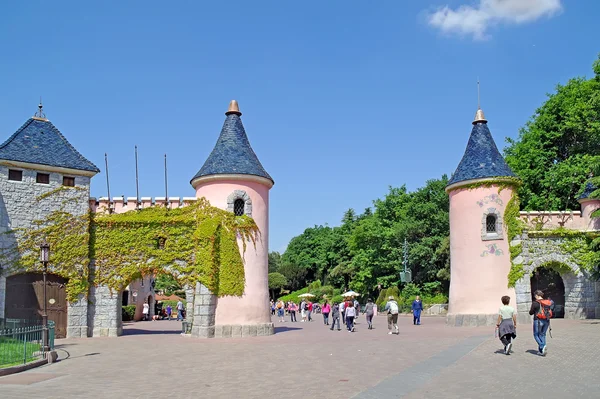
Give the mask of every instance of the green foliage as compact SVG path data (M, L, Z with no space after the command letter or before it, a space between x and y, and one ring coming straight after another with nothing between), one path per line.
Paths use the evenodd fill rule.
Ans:
M287 284L287 280L285 276L282 274L277 272L273 272L268 274L268 283L269 289L274 290L280 290L284 288Z
M505 151L505 158L510 167L522 180L524 184L518 192L525 210L551 210L578 209L577 196L583 188L589 174L591 165L598 162L600 154L600 73L597 60L594 64L595 75L592 79L578 78L570 79L566 85L558 85L555 93L551 94L543 105L537 109L530 121L522 128L517 140L508 139L508 146Z
M134 320L136 309L136 305L125 305L127 306L122 306L122 320L125 321L130 321Z
M52 212L46 219L35 222L33 228L16 230L6 233L15 235L15 245L1 250L0 260L11 271L41 271L38 256L39 244L45 238L51 246L50 272L68 278L67 293L69 301L76 300L81 294L87 294L90 281L97 285L105 285L117 291L122 290L128 283L145 275L169 273L176 277L180 285L195 285L199 280L217 296L231 295L242 296L244 289L244 268L237 242L238 238L242 243L244 253L248 242L255 243L258 228L252 219L210 206L204 198L195 204L172 210L161 207L155 207L119 214L91 214L77 217L62 211ZM93 275L88 275L89 268L94 271ZM88 268L92 258L92 267Z
M281 264L281 255L279 252L273 251L268 253L268 269L269 273L277 272Z
M157 276L155 280L155 292L163 292L165 296L169 296L174 294L176 295L182 291L182 287L178 280L170 274L166 273Z

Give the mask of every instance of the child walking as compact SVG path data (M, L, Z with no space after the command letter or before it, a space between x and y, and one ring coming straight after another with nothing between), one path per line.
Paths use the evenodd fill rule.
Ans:
M517 323L516 318L516 310L509 305L510 301L510 296L503 296L501 299L503 305L500 307L497 324L498 331L498 335L504 346L504 352L507 356L510 354L512 347L512 339L516 338L516 327Z

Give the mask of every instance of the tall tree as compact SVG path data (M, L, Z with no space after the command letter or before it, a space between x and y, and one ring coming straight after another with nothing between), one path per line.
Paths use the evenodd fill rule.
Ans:
M600 154L600 58L593 63L594 77L590 79L576 78L569 80L567 84L557 86L555 93L549 95L547 100L535 113L529 122L521 129L517 140L507 139L509 145L505 150L506 161L512 169L524 182L519 192L522 207L526 210L553 210L578 209L577 197L583 188L588 177L591 166Z

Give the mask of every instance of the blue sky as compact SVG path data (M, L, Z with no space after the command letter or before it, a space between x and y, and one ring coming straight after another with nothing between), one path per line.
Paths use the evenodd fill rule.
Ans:
M47 116L80 152L103 170L92 180L92 196L105 196L104 152L108 152L112 196L135 196L134 144L139 146L140 196L164 196L163 153L169 156L169 196L194 196L190 181L215 145L229 100L238 99L245 126L254 150L276 183L271 191L270 250L283 251L291 238L314 224L338 225L346 208L362 211L387 192L389 186L420 187L429 179L452 173L463 155L477 104L477 77L481 80L481 102L497 144L503 148L505 137L516 137L518 131L557 84L575 76L591 76L591 65L600 50L596 25L600 2L551 0L311 1L229 1L225 2L59 1L2 2L0 10L0 133L3 141L34 113L41 95Z

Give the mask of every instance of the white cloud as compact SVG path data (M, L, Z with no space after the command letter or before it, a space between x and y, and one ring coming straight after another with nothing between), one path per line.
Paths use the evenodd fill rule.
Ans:
M457 33L463 35L471 35L478 40L486 39L488 28L494 25L504 23L524 23L533 21L545 16L551 16L557 13L562 9L561 0L479 0L477 5L463 5L455 9L445 6L428 15L428 23L446 33Z

